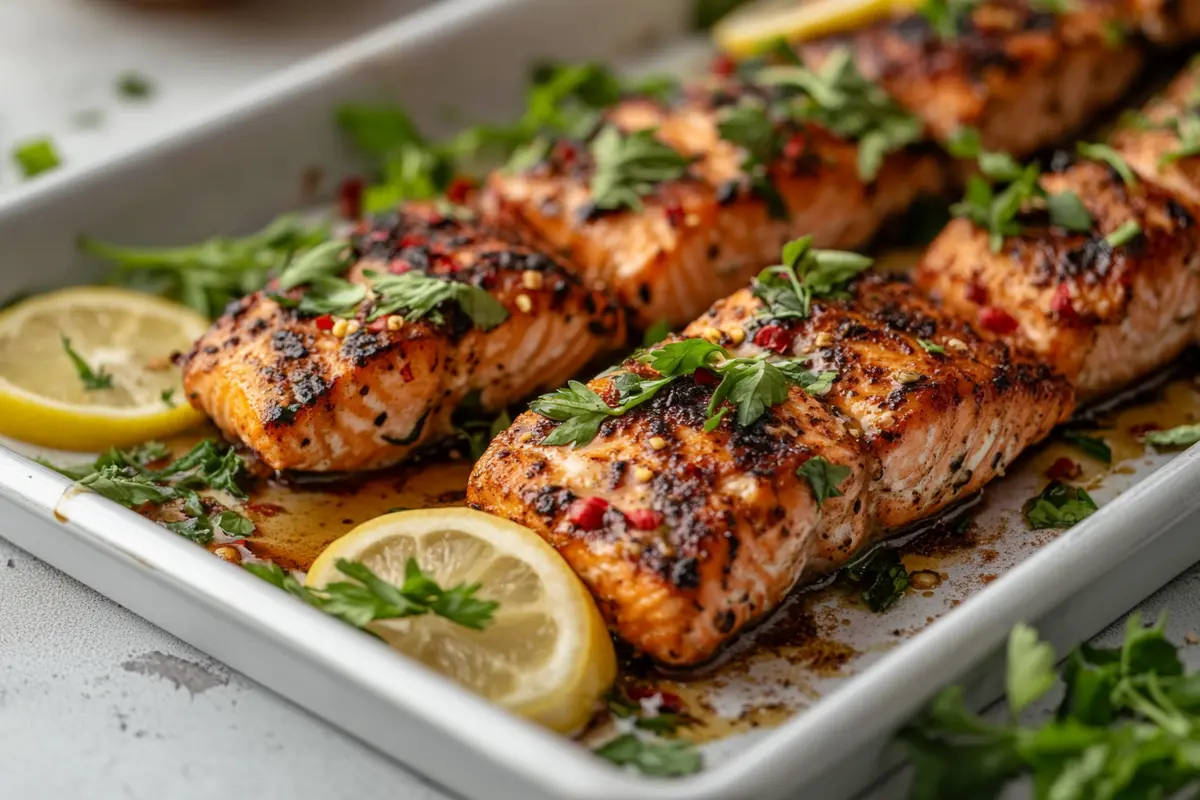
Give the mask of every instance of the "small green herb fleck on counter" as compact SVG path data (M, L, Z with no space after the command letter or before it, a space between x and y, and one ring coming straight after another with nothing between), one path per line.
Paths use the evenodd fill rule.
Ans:
M484 630L492 621L499 602L481 599L477 596L482 584L460 584L445 590L420 568L416 559L411 557L406 561L404 582L398 586L385 581L363 564L341 559L336 560L336 568L350 580L332 583L321 589L309 589L288 572L272 562L244 563L243 567L258 577L299 598L308 604L357 628L364 629L373 621L434 614L458 625L475 630Z
M23 142L15 146L12 152L12 156L19 168L23 177L29 179L57 168L62 164L61 159L52 140L48 138L41 138Z
M113 385L113 377L101 367L94 371L74 349L69 338L60 334L61 344L66 355L70 360L83 386L86 391L93 391L111 389Z
M92 463L71 467L47 465L101 496L130 508L146 505L161 506L175 502L184 519L159 524L178 534L201 544L209 544L218 530L231 537L244 537L252 534L255 528L252 522L236 512L228 509L213 510L214 504L202 498L197 490L214 490L223 492L239 500L247 498L239 483L245 469L245 461L230 447L206 438L178 459L154 470L150 465L165 460L169 455L166 447L159 442L150 442L128 450L112 448Z
M618 766L632 766L642 773L653 777L677 777L697 773L704 767L702 755L691 742L683 740L648 740L631 733L619 736L594 750L595 754Z
M1083 644L1072 652L1057 673L1055 650L1026 625L1016 625L1008 642L1006 688L1009 720L995 723L969 710L961 687L946 687L901 734L916 769L908 794L912 800L1000 797L1011 782L1030 777L1039 797L1054 800L1092 800L1098 798L1169 798L1200 785L1200 761L1195 758L1200 720L1200 673L1186 673L1177 649L1164 635L1165 618L1147 629L1136 612L1128 618L1121 647L1101 648ZM1027 724L1019 716L1061 682L1065 689L1055 714Z
M155 87L152 81L145 76L135 72L127 72L118 77L116 84L116 90L121 97L132 100L144 100L150 98L155 92Z

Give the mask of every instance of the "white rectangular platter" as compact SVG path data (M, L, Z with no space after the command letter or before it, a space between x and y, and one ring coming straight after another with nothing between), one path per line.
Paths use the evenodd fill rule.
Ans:
M943 577L937 591L910 594L884 615L874 614L830 591L799 596L816 638L833 644L837 659L772 647L737 654L695 700L729 723L727 734L705 743L707 770L672 782L620 772L578 744L521 721L140 517L97 496L71 491L67 480L8 449L0 448L0 501L9 520L39 518L1 530L4 537L331 722L461 794L482 798L709 798L849 796L896 763L884 746L893 731L944 683L966 679L980 704L1000 694L994 650L1015 620L1038 621L1045 636L1062 647L1087 637L1200 558L1200 537L1192 535L1200 500L1200 451L1172 457L1138 451L1092 487L1102 511L1057 538L1028 534L1019 519L1021 502L1040 487L1038 459L1027 459L993 487L972 522L976 547L924 559ZM280 212L329 200L340 176L361 169L332 124L333 110L346 100L399 100L434 135L448 132L447 108L473 119L501 119L517 110L528 67L541 59L601 59L618 66L644 61L667 49L687 47L688 1L680 0L452 0L416 14L250 88L196 124L95 168L63 170L0 199L0 297L97 279L99 267L78 256L73 238L83 232L113 241L167 244L253 230Z

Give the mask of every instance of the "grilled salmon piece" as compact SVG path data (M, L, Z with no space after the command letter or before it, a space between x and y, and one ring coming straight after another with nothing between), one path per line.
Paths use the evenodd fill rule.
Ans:
M871 517L879 530L894 529L922 519L975 492L1006 468L1025 448L1046 436L1055 424L1066 419L1073 407L1073 393L1067 381L1036 361L1030 354L978 335L973 328L927 299L906 280L870 274L857 280L846 299L814 299L808 320L764 320L764 304L747 288L718 303L683 332L684 336L701 336L721 342L739 357L772 351L788 358L809 358L813 371L838 373L829 392L820 398L848 421L873 469L869 486ZM835 552L833 560L811 556L808 566L824 572L842 565Z
M497 410L540 389L559 385L598 355L624 343L623 314L605 292L587 286L556 261L513 235L445 216L431 207L416 205L367 225L352 238L356 263L348 269L351 282L365 282L364 269L388 273L420 272L435 278L483 288L507 310L506 319L485 332L456 300L443 301L421 319L400 324L407 309L369 323L370 298L355 311L357 329L341 338L333 333L330 317L305 316L261 292L234 303L187 356L183 377L190 403L209 414L225 434L243 443L274 469L321 471L364 470L395 464L419 449L452 434L452 412L470 395L478 393L483 410Z
M561 140L545 161L518 174L494 173L485 191L484 208L504 222L530 228L569 256L586 278L605 282L632 312L634 324L643 327L661 319L680 326L704 311L714 301L745 285L757 271L777 258L781 244L806 232L814 235L817 246L851 248L869 241L885 218L905 210L919 194L935 194L943 188L943 172L937 155L912 149L890 153L872 182L860 180L857 165L859 146L814 125L791 128L792 137L769 169L770 179L785 207L774 211L766 198L753 190L742 167L745 150L722 137L717 124L721 111L752 96L765 105L774 101L763 88L740 83L697 88L673 108L640 97L624 101L609 111L606 120L625 131L657 129L657 138L681 153L696 159L684 178L660 184L640 212L596 213L589 185L595 168L585 144Z
M1126 14L1136 29L1155 42L1168 43L1176 43L1193 39L1200 35L1200 4L1193 0L1126 0L1127 4Z
M677 666L703 662L748 624L774 609L797 581L815 552L828 561L844 562L868 534L865 489L869 470L855 439L836 415L798 387L791 387L787 399L744 428L727 419L710 434L702 430L713 388L689 377L677 379L647 403L603 423L595 440L578 447L540 445L558 424L529 411L495 439L470 476L468 499L473 506L531 527L555 547L591 590L610 625L623 639L660 662ZM795 470L817 455L851 472L839 485L842 496L825 498L819 508L809 485ZM614 374L588 383L596 393L615 402ZM627 360L623 369L648 377L657 376L647 365Z
M953 311L974 322L990 337L1019 340L1071 380L1082 398L1107 393L1145 375L1180 354L1190 341L1200 300L1200 232L1191 213L1160 188L1144 180L1128 186L1106 165L1083 160L1060 172L1042 175L1041 184L1049 193L1074 192L1093 219L1092 233L1073 233L1030 221L1021 235L1006 237L998 253L989 249L989 234L963 219L953 220L931 245L915 271L915 281ZM1132 221L1142 232L1120 246L1111 246L1105 238Z
M1112 137L1112 144L1142 179L1159 184L1188 205L1200 207L1200 152L1189 154L1180 135L1193 127L1200 132L1200 60L1192 64L1173 80L1162 95L1145 106L1142 113L1132 115Z
M978 129L984 147L1024 157L1081 129L1096 112L1117 100L1136 79L1144 56L1136 42L1111 43L1111 29L1135 23L1122 3L1109 1L1072 3L1072 11L1060 14L1032 9L1028 0L988 0L962 16L956 36L943 38L922 15L910 15L888 20L847 35L823 39L801 47L802 58L818 65L836 49L849 46L863 75L881 85L902 106L925 121L934 137L947 142L962 126Z

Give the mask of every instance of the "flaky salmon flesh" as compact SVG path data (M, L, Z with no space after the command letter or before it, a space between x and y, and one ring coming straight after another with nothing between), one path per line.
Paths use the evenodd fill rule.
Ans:
M718 304L681 334L722 344L735 356L806 357L814 370L837 372L831 390L819 398L791 385L786 400L746 427L726 418L710 433L703 430L715 381L690 377L677 380L645 404L603 423L594 441L575 448L540 444L557 424L533 412L525 413L493 443L470 477L468 499L472 505L531 527L554 545L597 597L604 614L620 637L662 663L685 666L705 661L742 628L774 608L797 582L841 566L885 532L936 512L977 490L1069 414L1074 402L1071 387L1061 376L1002 342L987 340L919 295L909 283L870 275L855 282L850 299L814 301L810 319L775 324L770 352L753 343L764 326L762 302L745 289ZM814 456L850 471L837 487L841 494L818 503L811 486L796 470ZM588 525L579 519L579 504L598 500L608 509ZM612 374L588 384L602 398L614 392ZM656 376L648 366L632 359L623 368L647 377Z
M1088 0L1070 4L1061 14L1022 0L992 0L974 5L958 16L953 36L936 29L926 17L916 13L886 21L843 36L821 39L800 49L806 60L818 64L837 48L849 47L863 75L881 85L905 109L924 120L934 138L948 142L965 126L978 130L985 148L1024 157L1083 128L1098 111L1115 102L1132 85L1146 58L1134 35L1144 27L1157 32L1180 19L1167 6L1177 5L1169 0L1132 3L1125 0Z
M670 107L642 98L626 100L608 111L605 119L625 131L657 129L656 137L695 161L686 177L661 184L640 211L596 214L589 185L595 169L586 148L564 139L544 162L519 174L493 173L483 197L484 209L507 224L531 228L565 254L586 279L602 281L632 311L634 324L643 328L661 319L679 327L703 312L711 303L745 285L756 272L776 259L783 242L811 233L818 247L851 249L870 241L886 218L904 211L921 194L937 194L943 187L943 168L933 152L908 149L888 154L873 181L861 180L857 168L859 145L814 126L796 127L794 141L770 167L770 176L785 209L774 217L768 200L752 190L742 166L743 149L720 136L718 112L759 91L753 87L721 84L723 88L696 87L684 102Z
M505 320L484 332L451 300L438 305L437 314L406 322L400 314L366 322L374 300L368 299L354 314L353 332L333 327L329 318L304 316L261 291L234 304L186 356L183 380L189 401L274 469L321 471L364 470L396 464L420 448L453 434L453 413L468 399L492 413L537 391L559 386L597 356L625 342L623 314L605 291L584 284L554 259L512 234L443 215L432 207L412 206L396 215L379 219L353 237L356 261L349 271L350 280L363 283L365 270L401 275L412 271L484 289L504 307Z

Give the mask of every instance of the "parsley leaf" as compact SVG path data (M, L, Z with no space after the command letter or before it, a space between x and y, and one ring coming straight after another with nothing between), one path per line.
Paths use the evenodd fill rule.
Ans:
M1047 208L1052 224L1067 230L1079 232L1086 232L1090 231L1094 223L1091 216L1077 194L1069 191L1046 196Z
M437 325L444 321L437 309L442 303L453 302L470 318L475 326L485 331L493 329L508 319L509 314L506 308L484 288L414 272L396 275L366 270L365 276L372 281L372 288L379 298L375 307L367 319L371 321L406 309L405 320L411 322L428 317Z
M822 506L825 499L844 495L839 488L840 484L851 475L852 470L848 467L831 463L821 456L815 456L805 461L796 471L797 476L807 479L818 507Z
M929 340L917 338L917 343L922 349L931 354L937 355L941 355L945 354L945 348L941 345L935 343Z
M652 193L659 183L680 179L684 176L692 160L656 138L654 129L646 129L624 134L616 126L608 125L603 128L590 145L595 167L590 186L593 204L599 209L612 211L621 209L642 210L641 198Z
M619 766L632 766L644 774L657 777L676 777L695 773L703 769L703 757L692 743L685 740L663 741L646 741L631 733L621 735L595 750L595 754Z
M1026 503L1023 510L1027 522L1033 529L1068 528L1088 517L1098 509L1097 504L1084 489L1071 486L1056 480L1050 483L1040 494Z
M1187 447L1200 441L1200 424L1184 424L1165 430L1151 431L1145 434L1144 441L1158 448Z
M1054 666L1056 661L1054 649L1050 644L1039 641L1036 631L1025 624L1018 624L1011 631L1008 643L1006 689L1009 708L1015 717L1051 689L1056 680Z
M851 252L813 249L811 235L787 243L782 250L782 264L766 268L753 280L752 293L763 302L766 310L763 316L773 319L807 319L810 313L811 300L815 297L844 297L847 282L873 264L873 259Z
M815 123L840 136L846 137L858 143L857 170L861 180L869 183L876 178L885 156L920 140L925 129L921 120L905 111L882 89L861 75L848 48L840 47L831 52L816 71L801 64L764 67L752 77L756 83L784 88L797 93L788 100L789 112L798 121Z
M671 382L672 376L655 381L637 381L636 391L616 407L611 407L589 387L578 381L569 381L567 387L561 388L550 394L539 397L530 404L531 410L545 417L563 423L542 440L541 444L557 446L570 444L576 446L587 444L598 434L600 426L606 418L618 416L653 398L659 389Z
M20 170L23 178L28 179L55 169L61 165L61 159L52 140L48 138L40 138L20 143L13 148L12 155Z
M177 405L174 399L174 395L176 390L172 387L164 390L160 393L160 398L164 405L170 408L175 408Z
M964 28L969 17L976 7L981 4L982 0L926 0L917 10L941 39L952 39L957 37Z
M728 352L723 348L704 339L693 338L672 342L651 350L638 358L663 376L673 377L693 373L696 369L710 365L716 357L728 357Z
M108 278L109 282L141 291L169 296L208 317L215 317L230 301L261 289L272 274L284 269L295 257L327 240L329 234L324 227L302 225L296 217L282 216L259 232L243 238L218 237L193 245L164 248L143 248L119 246L84 237L77 243L83 252L114 263L114 267Z
M909 575L902 562L898 550L890 547L876 547L843 568L842 575L852 584L859 587L863 599L869 609L877 613L887 610L904 594L909 585Z
M756 102L744 102L724 109L718 115L718 129L722 138L741 147L743 152L740 167L749 180L751 191L766 202L768 212L772 219L788 220L789 212L786 203L774 184L769 171L770 165L781 153L785 141L780 128L771 117L771 111L766 105Z
M664 318L653 323L644 331L642 339L642 347L649 348L660 343L670 335L671 331L671 325L669 321Z
M282 272L279 277L279 286L281 290L286 291L305 284L311 284L321 278L332 278L341 275L349 266L352 260L351 248L346 241L328 241L317 245L311 249L295 257Z
M1200 117L1197 113L1193 104L1187 113L1170 121L1167 126L1172 129L1179 140L1179 144L1175 149L1164 154L1159 160L1159 169L1180 159L1193 157L1200 154Z
M1118 175L1127 187L1133 187L1137 181L1135 174L1123 157L1109 145L1097 143L1078 142L1075 151L1081 156L1088 159L1105 163Z
M1091 457L1108 464L1112 464L1112 452L1110 447L1103 439L1092 437L1077 431L1067 430L1062 433L1064 440L1074 445Z
M338 570L350 580L331 583L321 589L308 589L276 564L243 564L248 571L299 598L309 604L355 627L364 628L373 621L423 615L432 613L464 627L482 631L491 622L499 602L479 599L480 584L460 584L445 590L420 568L416 559L410 557L406 563L404 583L400 586L388 583L363 564L339 558L336 563Z
M111 389L113 385L113 377L101 367L94 371L73 348L69 338L60 334L60 338L63 350L72 363L78 376L86 391L93 391Z

